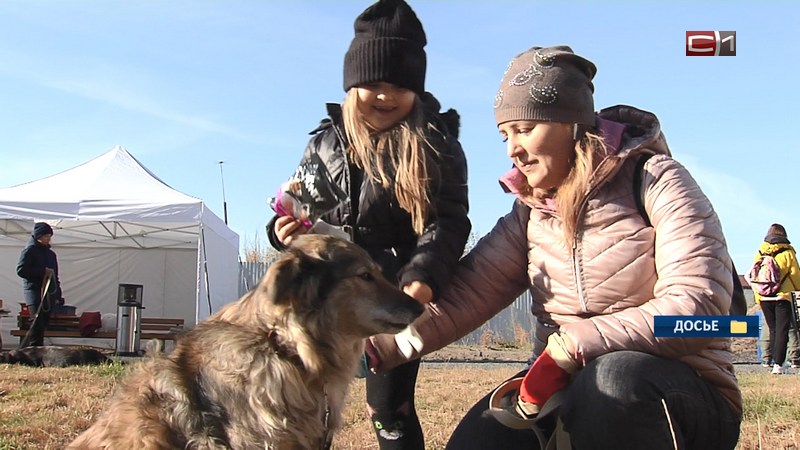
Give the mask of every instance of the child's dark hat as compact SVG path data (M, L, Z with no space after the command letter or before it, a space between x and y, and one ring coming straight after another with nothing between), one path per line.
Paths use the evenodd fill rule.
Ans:
M427 43L424 30L415 13L404 0L381 0L366 9L356 19L354 25L355 35L345 56L344 63L344 90L348 91L352 87L375 82L387 82L422 94L425 90L426 58L424 47Z

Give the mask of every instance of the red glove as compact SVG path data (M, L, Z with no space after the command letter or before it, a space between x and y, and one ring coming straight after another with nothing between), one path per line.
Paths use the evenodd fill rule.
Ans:
M553 333L549 338L545 350L536 360L525 376L520 387L518 402L518 411L522 414L529 417L537 414L541 408L550 398L553 394L563 389L568 385L571 375L578 369L578 364L571 356L564 338L559 333Z

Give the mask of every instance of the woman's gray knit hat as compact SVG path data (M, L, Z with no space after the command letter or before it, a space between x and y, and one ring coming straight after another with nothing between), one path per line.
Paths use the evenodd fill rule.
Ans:
M596 68L593 63L575 54L569 46L533 47L512 59L504 73L502 81L494 102L495 115L497 124L517 120L533 120L583 124L590 126L595 126L595 116L593 98L594 87L591 81L596 73Z

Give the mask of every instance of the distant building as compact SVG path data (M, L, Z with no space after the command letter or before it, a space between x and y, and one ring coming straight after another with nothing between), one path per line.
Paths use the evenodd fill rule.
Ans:
M746 280L744 275L738 273L739 280L744 290L745 298L747 299L748 311L755 303L754 294L752 288Z

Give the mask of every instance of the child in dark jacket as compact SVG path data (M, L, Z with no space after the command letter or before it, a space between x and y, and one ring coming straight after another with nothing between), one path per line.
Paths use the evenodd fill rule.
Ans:
M464 153L457 139L459 115L452 110L439 114L439 102L424 89L426 63L424 30L412 9L402 0L381 0L366 9L355 21L355 36L345 57L344 68L345 99L342 105L327 104L328 116L316 130L304 154L301 166L314 159L326 168L328 177L343 194L344 201L322 215L320 220L336 228L365 249L380 264L387 279L397 282L406 293L423 303L434 301L449 282L452 269L462 255L471 227L468 217L467 168ZM423 449L425 444L414 406L414 393L419 361L413 361L380 375L369 373L366 380L368 409L381 449ZM268 225L268 235L273 246L279 249L290 244L296 235L310 231L310 221L279 213Z
M34 227L31 238L21 253L17 267L17 275L23 278L23 291L24 299L29 308L32 317L38 317L31 326L29 346L43 346L44 331L49 323L49 317L52 303L47 302L47 298L42 298L42 291L45 284L47 271L53 271L47 291L52 302L63 303L62 295L58 273L58 264L56 255L51 248L50 244L53 234L52 226L44 222L37 222Z

